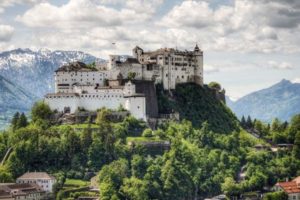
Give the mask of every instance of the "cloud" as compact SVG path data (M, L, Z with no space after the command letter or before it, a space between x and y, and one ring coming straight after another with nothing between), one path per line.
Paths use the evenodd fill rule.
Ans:
M5 8L8 7L15 6L13 5L20 4L26 4L33 5L42 1L44 0L1 0L0 3L0 13L4 12Z
M204 68L203 66L204 71L206 74L210 74L215 73L220 71L219 68L215 67L217 66L208 65L204 64Z
M284 70L289 70L295 68L292 66L293 65L287 62L280 62L272 61L268 61L268 67L273 69Z
M12 26L6 25L0 25L0 42L6 42L10 41L14 33L14 28Z
M293 83L300 83L300 77L298 78L296 78L290 81Z
M159 24L163 26L170 27L180 27L184 26L187 27L200 28L204 28L211 25L213 22L213 11L209 8L209 4L207 2L199 1L201 2L193 1L185 1L180 5L176 6L165 16L164 16Z
M47 2L38 4L21 15L16 16L17 21L21 22L30 27L55 27L60 29L81 28L89 28L103 26L107 27L118 26L125 24L133 24L149 20L152 15L154 14L157 7L163 1L159 0L152 1L132 0L126 1L126 5L119 10L114 8L97 3L97 1L89 0L70 0L68 3L61 6L54 5Z

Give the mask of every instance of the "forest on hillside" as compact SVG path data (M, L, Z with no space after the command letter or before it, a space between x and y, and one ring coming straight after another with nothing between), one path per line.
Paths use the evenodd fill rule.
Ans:
M215 116L229 109L222 103L207 106L211 111L197 116L189 121L184 119L179 122L173 121L167 122L155 130L148 129L144 122L129 116L118 122L111 121L108 116L113 111L101 108L94 123L89 120L85 124L65 125L54 124L50 119L53 113L46 104L39 102L32 107L30 122L25 115L16 113L9 128L0 135L0 155L2 159L9 148L13 150L0 168L0 182L10 182L20 175L27 171L46 171L56 176L57 180L54 191L57 199L72 199L81 194L90 195L90 193L78 190L66 192L65 187L68 179L74 179L88 181L92 176L97 175L97 181L99 185L101 200L116 199L130 199L134 200L143 199L201 199L224 193L229 197L255 191L264 191L266 187L271 187L277 182L300 175L300 115L295 115L290 123L282 122L276 120L270 125L251 119L245 120L240 124L231 112L223 113L221 117L209 117L208 115ZM151 152L139 141L170 141L170 150ZM276 152L265 150L257 150L254 146L259 144L269 146L284 142L288 142L294 145L292 150L283 149ZM191 117L190 112L194 112L189 105L194 99L190 96L185 98L185 109L181 108L181 112L187 112L186 116ZM271 193L265 198L272 199L282 199L283 194ZM258 139L244 130L255 130L260 135ZM180 94L187 91L177 91L177 99L184 98ZM183 106L179 100L173 106ZM134 141L136 145L128 145L128 141ZM233 127L220 131L223 125L227 127ZM245 173L245 177L241 178L241 172ZM208 117L206 122L201 116ZM202 100L208 104L214 102ZM186 90L192 92L191 86Z

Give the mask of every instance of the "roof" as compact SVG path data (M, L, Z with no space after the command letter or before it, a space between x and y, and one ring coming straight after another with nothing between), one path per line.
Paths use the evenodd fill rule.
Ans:
M55 72L60 72L60 71L64 72L77 71L82 71L86 72L93 71L97 71L97 69L96 68L92 68L85 64L85 63L77 61L78 62L72 62L64 65L58 68Z
M37 193L44 193L44 192L40 186L36 184L28 183L19 184L17 183L18 184L14 184L2 185L0 187L0 200L2 196L3 197L11 195L9 196L23 196L28 194Z
M128 57L124 63L125 64L140 64L138 60L135 58L133 58L129 57L129 59Z
M18 180L23 179L48 179L55 180L55 177L52 176L45 172L28 172L24 174L18 178L17 178Z
M300 187L298 187L296 181L292 181L288 182L279 182L275 185L281 187L285 192L289 194L294 193L300 193Z

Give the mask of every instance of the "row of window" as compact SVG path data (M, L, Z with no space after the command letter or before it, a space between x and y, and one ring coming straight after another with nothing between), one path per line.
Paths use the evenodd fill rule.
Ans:
M82 95L79 97L94 98L122 98L122 95L103 95L105 96L99 95ZM51 98L49 99L54 98L78 98L75 96L62 96L64 97L58 96L50 96L47 98Z

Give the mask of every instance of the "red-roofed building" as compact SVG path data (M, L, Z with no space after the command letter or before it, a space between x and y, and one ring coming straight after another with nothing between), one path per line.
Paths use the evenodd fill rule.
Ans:
M285 191L283 192L287 193L289 200L300 200L300 176L288 182L278 182L274 187L276 191Z

